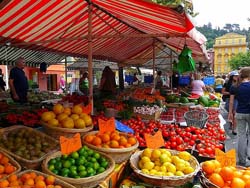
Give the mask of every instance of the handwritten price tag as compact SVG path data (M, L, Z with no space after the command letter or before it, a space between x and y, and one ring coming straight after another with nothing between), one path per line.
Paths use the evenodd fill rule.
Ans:
M215 151L215 155L216 161L217 159L220 163L222 167L225 166L234 166L235 168L236 164L236 150L234 149L232 149L225 153L222 151L216 148Z
M99 130L100 133L104 133L109 131L110 132L116 131L115 130L115 120L113 117L111 118L110 119L106 121L102 119L99 118L98 120Z
M164 140L162 134L162 132L160 131L158 131L153 135L145 133L144 135L147 147L152 149L156 149L161 147L164 146Z
M71 138L67 138L63 136L60 136L60 142L61 150L62 154L67 154L67 155L75 151L76 151L82 147L81 138L79 133L77 133Z
M92 103L90 103L86 106L84 106L82 107L83 113L89 114L87 115L91 114L92 110Z

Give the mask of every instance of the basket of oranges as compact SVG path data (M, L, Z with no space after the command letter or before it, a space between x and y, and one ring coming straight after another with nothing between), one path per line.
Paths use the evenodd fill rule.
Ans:
M199 164L195 157L189 153L185 151L180 152L175 150L163 149L153 149L147 148L141 151L136 151L130 158L130 165L135 173L142 181L151 185L162 187L171 186L180 186L192 180L197 173L200 169Z
M231 166L224 166L222 167L219 161L215 160L210 160L202 163L201 162L201 166L202 172L200 177L200 181L203 187L208 188L217 188L224 187L235 188L239 188L244 187L242 188L250 187L250 168L246 168L241 166L235 166L237 167Z
M21 167L18 162L5 152L4 151L0 149L0 180L6 178L7 178L11 175L15 173L18 173L21 169Z
M48 187L59 188L75 188L74 186L69 184L64 181L59 179L54 176L43 173L39 171L33 170L25 170L14 174L13 174L8 177L4 179L0 180L0 187L33 187L40 188L45 187L50 188Z
M40 124L44 127L45 133L57 139L59 139L61 135L62 136L71 137L78 133L82 136L93 129L93 125L91 116L85 113L83 113L82 106L79 104L72 107L68 107L64 106L63 105L58 103L54 105L52 111L43 112L41 116L41 120Z
M130 157L135 151L138 148L139 144L137 140L134 136L129 134L116 131L110 132L101 133L98 131L91 131L82 137L82 141L84 145L86 145L94 150L105 153L109 155L113 158L116 163L121 163L129 159Z

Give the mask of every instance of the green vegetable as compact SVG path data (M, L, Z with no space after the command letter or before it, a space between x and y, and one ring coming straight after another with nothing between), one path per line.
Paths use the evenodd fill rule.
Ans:
M207 107L209 106L209 101L208 97L205 96L201 96L198 101L200 102L198 103L204 106Z

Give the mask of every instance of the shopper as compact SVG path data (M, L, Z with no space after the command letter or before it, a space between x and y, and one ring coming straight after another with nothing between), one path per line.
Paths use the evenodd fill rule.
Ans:
M239 85L239 81L238 76L234 75L233 78L233 82L231 87L230 88L230 93L229 104L228 111L232 111L232 115L233 114L231 121L230 119L230 123L232 128L232 133L233 135L237 135L236 129L237 125L237 123L235 117L237 107L238 103L238 101L236 97L235 98L235 94L236 94L238 93L234 91L237 91Z
M104 96L115 94L116 88L115 74L111 69L109 66L106 66L103 71L102 74L102 75L99 88L101 93Z
M238 152L237 150L238 158L239 160L238 165L242 166L246 166L247 152L247 140L248 142L247 135L247 131L250 130L250 78L250 67L245 67L247 68L243 68L240 70L239 79L240 83L238 87L232 88L230 91L235 97L238 101L238 104L236 110L236 115L235 117L237 122L237 126L238 140L237 139L238 145ZM233 101L231 98L229 108L228 120L231 121L233 120Z
M2 72L2 69L0 69L0 91L5 91L5 88L6 84L3 78L4 78L4 76Z
M16 60L16 65L10 70L9 81L10 91L12 99L16 102L24 103L27 102L28 85L28 81L24 71L23 70L25 66L25 59L22 57L21 57Z
M206 87L204 83L201 79L201 75L199 74L195 74L194 78L195 79L191 81L191 85L192 91L191 89L191 94L196 95L202 96L204 95L204 91L206 91Z
M161 89L163 85L162 72L163 71L159 71L158 70L157 75L155 79L155 89Z
M65 80L63 75L61 75L59 82L60 89L63 91L65 90L66 85L65 84Z
M225 82L225 80L220 76L216 76L214 87L215 92L220 93L221 93L223 86Z
M81 78L80 79L79 84L79 88L81 92L85 95L88 95L89 93L89 82L88 77L88 73L87 71L83 73Z
M139 80L137 76L137 73L134 73L133 80L133 85L138 85L139 84Z

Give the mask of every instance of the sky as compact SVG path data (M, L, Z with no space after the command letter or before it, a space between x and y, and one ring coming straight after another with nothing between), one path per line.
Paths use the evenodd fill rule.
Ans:
M194 23L198 26L202 26L205 24L211 23L213 28L219 27L222 29L225 25L226 23L233 24L239 24L241 29L246 28L244 29L248 29L249 26L250 28L250 22L246 20L248 19L246 18L250 18L250 13L248 3L249 5L249 0L236 0L238 1L232 0L192 0L193 4L194 12L198 12L199 14L195 17L194 18Z

